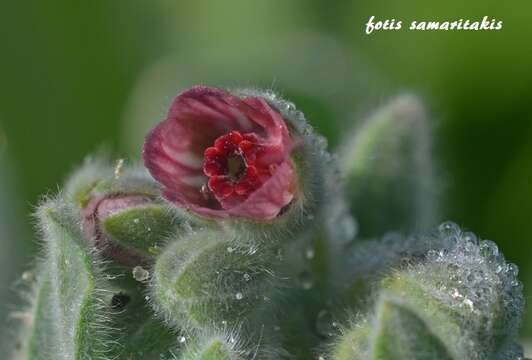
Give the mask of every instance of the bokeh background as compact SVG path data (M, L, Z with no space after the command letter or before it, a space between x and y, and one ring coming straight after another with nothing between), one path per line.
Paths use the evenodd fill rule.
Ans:
M435 148L442 191L443 216L473 230L481 237L495 240L508 259L518 264L527 294L532 294L532 30L531 1L449 0L443 2L413 1L234 0L218 1L135 0L47 1L3 1L0 12L0 311L3 320L17 303L11 289L38 249L30 215L40 196L56 191L62 179L88 154L104 144L118 156L138 157L144 131L162 118L172 97L181 89L195 83L230 86L257 86L273 88L296 103L335 147L343 133L390 96L406 90L420 94L426 103L434 126ZM504 21L502 31L413 32L409 31L364 33L364 24L372 14L379 19L394 18L408 23L413 20L479 19L485 15ZM523 333L524 338L532 338L532 307L530 303Z

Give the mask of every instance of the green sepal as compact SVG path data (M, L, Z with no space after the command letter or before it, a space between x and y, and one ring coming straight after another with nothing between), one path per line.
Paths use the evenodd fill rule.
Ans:
M276 279L272 271L272 263L276 257L276 248L244 242L237 234L230 232L203 230L186 235L171 242L158 257L154 267L151 285L152 297L156 311L161 312L169 322L194 329L213 326L236 326L242 323L250 325L263 307L271 306L271 301L268 297Z
M341 147L339 158L340 168L345 179L348 197L352 210L360 225L360 235L365 237L380 236L388 231L424 231L434 226L437 214L436 191L433 161L430 150L430 135L423 107L418 99L411 95L401 95L391 101L356 128L354 133L349 136Z
M440 339L433 334L429 326L411 309L392 298L388 298L384 297L380 302L375 326L378 328L374 335L373 354L373 359L392 360L409 360L413 359L420 360L452 360L453 358L449 353L445 346Z
M26 360L41 359L107 359L106 352L110 350L109 343L110 339L109 316L108 309L102 305L105 289L108 285L71 219L66 214L60 200L47 202L39 208L38 217L44 240L44 256L37 268L37 278L34 291L35 295L30 311L32 322L23 335L22 358Z
M104 233L115 243L142 253L146 256L157 255L162 245L164 239L178 229L179 221L176 220L175 216L167 206L163 204L153 203L142 205L126 209L113 214L105 218L100 225Z

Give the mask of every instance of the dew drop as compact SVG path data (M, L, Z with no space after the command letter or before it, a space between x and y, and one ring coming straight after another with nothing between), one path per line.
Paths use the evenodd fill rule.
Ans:
M300 285L303 290L309 290L313 288L314 284L314 280L311 273L308 271L303 271L298 277Z
M21 277L23 281L31 281L33 278L33 273L30 271L26 271L22 273Z
M136 224L139 224L140 220L141 219L136 218L134 220L133 218L133 222Z
M305 258L309 260L313 259L315 256L315 249L312 247L307 247L305 250Z
M332 337L336 330L333 325L334 321L333 320L332 315L329 311L325 310L321 310L317 315L316 324L316 331L321 335L325 337Z
M243 276L244 280L247 282L251 280L251 276L249 274L245 273Z
M186 337L184 336L179 336L178 338L178 342L182 344L186 342Z
M440 225L438 228L441 234L447 236L457 232L458 231L458 227L455 223L450 221L446 221L441 224Z
M242 300L243 298L243 294L241 292L237 292L235 295L235 298L238 300Z
M506 266L506 273L510 276L516 277L517 276L519 271L518 267L514 264L512 263L508 263Z
M497 245L492 241L488 240L485 240L480 243L480 251L481 255L487 259L489 261L496 261L498 260L499 252Z
M145 270L142 266L135 266L132 271L133 278L138 281L142 282L148 280L149 276L150 276L149 271Z
M462 238L466 241L474 244L478 244L478 239L476 235L472 232L468 232L470 231L466 232L462 235Z
M229 246L228 248L227 246L227 252L229 253L233 253L235 249L233 247Z
M465 305L469 307L471 311L474 310L474 306L472 301L470 299L466 298L465 298L463 302Z
M286 102L285 107L286 105L286 110L291 111L295 110L295 105L291 102Z

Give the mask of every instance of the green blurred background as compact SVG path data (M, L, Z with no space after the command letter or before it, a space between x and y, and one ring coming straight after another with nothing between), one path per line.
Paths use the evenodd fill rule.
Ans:
M104 144L120 156L138 157L144 131L163 117L170 100L178 91L192 84L271 87L295 102L335 147L345 130L392 95L407 89L422 95L432 116L442 192L443 218L453 220L498 243L508 259L518 264L528 293L532 293L532 35L531 1L449 0L444 2L412 1L320 1L316 0L220 1L132 0L48 1L3 1L0 12L0 258L0 313L5 317L7 304L16 304L10 286L30 264L37 249L30 213L41 195L56 191L60 182L86 155ZM485 15L504 21L503 31L412 32L408 31L364 33L364 25L372 14L378 19L395 18L408 23L413 20L453 20L461 18L479 19ZM523 334L532 337L532 316L528 316Z

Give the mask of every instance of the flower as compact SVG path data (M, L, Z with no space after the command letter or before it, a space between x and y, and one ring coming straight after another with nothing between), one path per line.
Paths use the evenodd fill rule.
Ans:
M207 218L219 218L236 217L257 220L272 220L296 197L297 177L291 155L295 143L283 118L264 98L257 96L238 97L220 89L203 86L195 86L177 96L170 109L166 119L157 125L146 138L143 150L144 163L154 178L163 185L163 196L169 201L194 213Z

